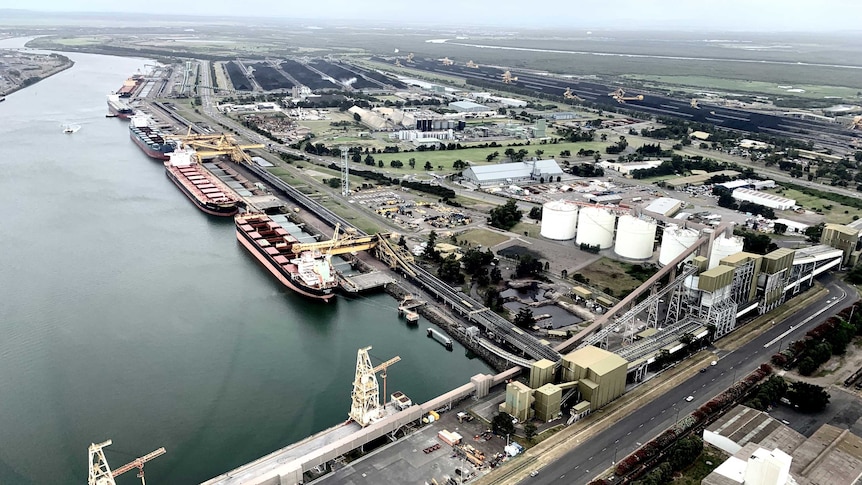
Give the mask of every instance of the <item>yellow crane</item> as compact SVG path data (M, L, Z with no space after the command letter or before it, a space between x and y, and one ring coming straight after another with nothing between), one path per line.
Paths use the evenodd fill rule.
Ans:
M450 66L454 65L454 61L451 60L447 57L442 58L444 59L440 59L442 65L446 66Z
M573 93L570 87L567 87L564 93L563 94L564 99L568 99L580 101L584 101L584 99L577 95Z
M233 162L240 163L253 164L245 150L266 148L261 144L249 144L245 145L239 144L230 134L191 134L190 132L184 136L168 136L177 139L185 145L195 149L199 158L202 159L213 158L222 155L228 155Z
M397 67L403 67L403 66L400 61L400 59L396 59L394 65Z
M855 116L848 126L849 129L854 130L862 130L862 116Z
M517 76L512 76L512 75L509 70L506 70L502 75L502 81L503 83L508 84L512 83L518 80Z
M700 107L696 98L692 98L690 102L691 107L695 109L700 109Z
M466 63L466 67L470 68L475 69L479 68L479 65L474 62L475 61L470 60Z
M413 62L414 58L414 53L410 52L412 53L409 53L406 59L407 62Z
M608 94L615 100L621 104L625 104L626 101L641 101L645 98L643 95L631 96L625 96L626 92L622 88L618 88L617 90Z
M376 247L381 237L386 237L386 234L379 234L364 236L345 235L339 234L340 224L337 224L333 236L329 240L310 243L295 243L290 247L294 253L298 254L304 251L320 251L329 255L335 255L371 249Z

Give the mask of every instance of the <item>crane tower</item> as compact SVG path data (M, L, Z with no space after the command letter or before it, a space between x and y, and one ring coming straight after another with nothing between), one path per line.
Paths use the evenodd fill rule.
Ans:
M380 403L379 388L376 373L383 370L385 379L385 370L391 365L401 360L397 356L376 367L372 365L368 352L372 346L358 349L355 377L352 394L352 403L349 417L359 424L364 427L376 420L381 416L382 407Z
M104 454L104 448L112 444L112 440L108 440L98 444L91 444L89 447L89 466L88 485L116 485L115 477L120 475L134 468L138 468L139 472L137 476L141 479L142 485L145 485L143 467L145 463L165 453L165 448L160 448L148 454L138 458L112 471L111 470Z

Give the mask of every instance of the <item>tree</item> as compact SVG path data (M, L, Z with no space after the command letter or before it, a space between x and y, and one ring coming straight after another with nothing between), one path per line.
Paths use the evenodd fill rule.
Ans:
M854 268L848 272L846 278L848 282L855 284L862 284L862 263L859 263L854 266Z
M494 260L494 255L490 250L484 251L478 249L472 248L465 252L461 260L462 263L466 272L471 275L478 275L479 271L483 269Z
M429 171L433 169L433 167L430 161L426 161L424 166L424 170Z
M800 381L791 384L787 394L788 399L800 412L807 413L815 413L824 410L828 404L830 399L829 393L822 387Z
M513 417L507 413L498 413L493 417L491 422L492 430L495 434L503 436L513 434L515 431L515 427L513 423Z
M542 208L540 207L532 207L528 215L531 219L537 220L541 220L542 218Z
M607 135L606 133L602 133L600 136L600 141L605 142L603 141L607 141Z
M776 222L773 226L773 232L776 234L785 234L788 227L786 224Z
M528 328L532 327L535 322L532 310L528 307L524 306L526 307L521 308L515 316L513 323L517 326L523 328Z
M416 162L415 158L410 158L408 162L409 165L411 169L414 169L416 164Z
M537 158L541 158L544 152L544 150L538 149L537 148L534 152Z
M336 178L331 178L327 180L327 182L328 186L332 188L339 188L341 184L340 180Z
M499 153L498 151L494 151L494 152L487 155L486 158L487 161L490 162L494 161L499 155Z
M543 267L541 261L537 260L527 253L521 257L516 267L516 277L521 278L532 277L542 271Z
M423 256L430 259L434 261L439 260L440 256L439 252L435 248L437 237L436 232L432 230L429 234L427 244L423 252Z
M467 166L466 162L460 159L453 161L453 169L457 170L461 170Z
M514 200L509 200L504 205L493 208L490 212L488 222L491 226L501 229L506 230L510 229L521 220L523 213L517 206Z
M500 269L496 266L494 266L491 270L489 276L490 282L496 285L497 284L501 281L502 281L502 274Z
M531 422L529 422L524 425L524 430L525 436L528 441L532 442L537 433L537 429L536 425Z
M442 260L438 269L438 276L444 281L455 284L463 283L464 279L463 275L461 272L461 263L456 259L454 254L450 254L449 256Z

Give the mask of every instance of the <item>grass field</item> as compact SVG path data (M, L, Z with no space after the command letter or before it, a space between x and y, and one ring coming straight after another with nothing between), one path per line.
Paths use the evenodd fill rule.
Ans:
M372 155L375 160L383 160L387 168L391 160L399 160L405 164L401 169L388 169L395 174L424 172L425 161L430 161L434 172L453 173L459 170L452 169L452 164L459 159L474 165L486 165L500 163L509 161L504 154L507 147L497 147L495 148L470 148L455 150L392 153ZM535 143L528 146L510 147L516 150L526 149L530 152L528 157L534 157L537 149L545 151L541 157L545 159L550 158L560 159L559 155L561 151L568 150L574 155L579 149L604 151L604 149L612 143L606 142L592 142L570 143L564 143L540 145ZM485 157L497 151L499 155L495 162L488 163ZM408 164L409 158L415 158L416 162L415 168L411 170Z
M540 225L524 222L520 222L513 226L509 231L520 236L525 236L535 238L539 237L540 229Z
M486 248L495 246L503 242L507 241L509 237L484 229L473 229L457 236L458 240L465 240L469 242L474 246L479 245Z
M846 224L853 221L852 217L859 214L859 210L834 202L809 195L803 193L792 189L780 188L766 190L768 192L792 199L796 200L797 204L808 210L813 210L824 215L827 222L842 224Z
M328 197L317 199L321 204L350 222L361 230L369 234L375 234L380 232L380 227L376 223L360 214L352 207L346 207L338 201Z
M663 86L681 86L691 88L695 90L711 90L774 95L781 95L819 99L830 96L848 99L857 98L858 89L848 87L832 86L821 86L804 84L800 85L792 84L793 88L805 89L804 93L788 92L786 87L778 87L791 85L789 82L779 84L767 82L700 76L673 76L651 75L628 75L623 77L637 80L653 82Z
M709 445L705 445L702 454L685 470L683 470L681 475L674 478L671 483L675 485L699 485L704 478L727 459L727 455L720 450Z
M606 287L612 291L612 296L619 297L630 292L640 286L641 282L626 273L627 264L603 257L599 260L589 265L581 270L581 274L589 279L588 283L596 288L604 290Z

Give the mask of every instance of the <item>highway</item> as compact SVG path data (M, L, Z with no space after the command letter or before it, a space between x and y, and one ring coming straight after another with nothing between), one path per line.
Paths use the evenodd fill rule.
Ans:
M717 365L693 376L687 381L640 408L637 412L621 418L608 429L590 438L552 463L540 468L537 476L524 479L521 483L538 485L556 483L585 484L644 443L654 437L681 417L691 412L769 359L781 346L801 337L809 330L858 299L856 290L831 276L817 279L828 289L828 294L809 305L805 309L778 323L762 334L735 351L723 354L719 352ZM691 402L684 401L687 396L695 397Z

